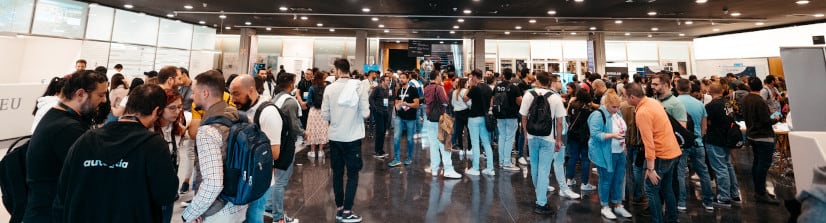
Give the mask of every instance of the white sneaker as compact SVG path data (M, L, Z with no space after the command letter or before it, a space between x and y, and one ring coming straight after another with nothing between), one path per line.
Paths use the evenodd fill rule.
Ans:
M491 176L495 176L495 171L491 169L486 169L482 171L483 174Z
M478 170L470 169L468 170L467 170L465 174L469 175L476 176L480 175L480 172Z
M465 151L463 150L459 150L459 155L460 157L465 155Z
M596 190L596 186L595 186L588 184L583 184L580 188L581 190L588 191Z
M307 156L311 158L312 158L316 157L314 152L311 151L307 153Z
M685 212L687 211L687 207L679 206L677 208L679 212Z
M503 166L502 168L507 171L518 171L522 170L518 167L514 165L509 165L511 166Z
M554 192L555 190L556 189L552 186L548 186L548 191L550 192Z
M472 157L473 153L472 150L468 150L467 149L466 154L468 157Z
M320 157L324 157L324 153L323 150L319 150L317 153L317 156Z
M624 208L623 206L621 206L614 208L613 212L619 215L625 218L631 218L632 216L632 214L625 209Z
M522 165L527 165L528 163L527 159L524 157L520 157L518 160L519 164Z
M562 191L561 190L559 194L562 198L563 197L571 199L579 199L581 196L573 191L569 189Z
M603 216L604 217L610 220L612 220L616 219L616 217L610 208L606 206L602 208L601 212Z
M455 179L459 179L462 178L462 175L454 171L448 171L449 172L446 172L442 175L446 178Z

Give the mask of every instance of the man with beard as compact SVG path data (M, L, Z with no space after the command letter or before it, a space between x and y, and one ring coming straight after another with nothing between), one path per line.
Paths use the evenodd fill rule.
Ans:
M249 75L244 74L239 76L231 82L229 90L236 108L240 111L245 112L251 122L255 122L256 115L259 117L258 124L263 132L266 134L270 142L272 152L273 160L277 160L280 155L281 147L282 118L277 108L264 97L260 97L255 87L255 81L253 77ZM250 203L247 212L247 222L263 222L264 205L266 204L266 200L269 196L270 190L259 199ZM263 105L263 109L258 109Z
M108 83L105 75L92 71L85 70L76 72L69 77L65 82L59 104L45 114L33 133L26 156L26 181L29 186L28 203L24 218L24 222L52 222L52 205L56 195L56 187L69 147L85 132L89 129L91 123L83 120L89 120L101 104L106 101L107 87Z

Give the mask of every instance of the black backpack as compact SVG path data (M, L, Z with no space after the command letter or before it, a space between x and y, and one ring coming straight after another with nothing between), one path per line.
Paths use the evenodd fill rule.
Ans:
M682 148L690 148L696 146L696 141L695 141L697 137L694 133L694 125L692 117L687 113L687 121L686 128L680 125L679 121L669 114L666 113L672 126L678 145Z
M494 117L498 119L511 118L517 113L518 106L513 106L515 103L511 101L509 94L511 87L509 82L505 81L494 87L493 109L492 109Z
M527 124L526 128L528 133L535 136L550 136L555 126L555 119L552 114L550 105L547 100L553 93L553 91L549 91L543 95L539 95L534 89L528 92L530 92L534 98L528 111Z
M590 130L587 122L588 118L593 111L590 109L589 105L585 104L580 108L572 108L571 111L576 111L576 115L569 124L569 128L567 136L568 140L571 140L582 143L587 143L589 139L590 135Z
M10 223L22 222L27 203L28 189L26 181L26 155L29 145L28 141L18 146L18 143L31 137L32 136L25 136L18 139L12 143L7 152L0 162L0 190L2 190L2 197L3 205L11 216Z
M290 120L277 104L275 107L281 117L282 123L281 140L280 151L278 159L274 161L274 167L281 170L287 170L292 164L294 158L295 150L295 143L298 137L298 133L292 131L291 127L293 126L293 120ZM285 104L287 100L296 100L288 94L285 94L280 97L273 99L274 103L278 101L281 97L287 97L284 102Z

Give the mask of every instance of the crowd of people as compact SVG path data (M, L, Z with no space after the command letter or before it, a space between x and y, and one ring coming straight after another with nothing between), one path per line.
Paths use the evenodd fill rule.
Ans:
M184 203L183 222L263 222L265 214L277 222L299 222L284 213L284 193L293 172L296 146L308 146L308 159L325 159L325 145L330 160L337 222L361 222L363 218L353 211L362 163L363 139L373 137L373 158L386 161L389 168L414 165L416 143L428 148L430 161L423 171L447 181L480 175L493 176L499 171L529 171L536 196L534 213L551 216L555 212L547 195L558 190L549 183L552 168L560 197L580 200L581 196L572 189L579 185L580 192L597 190L602 216L607 219L632 218L624 203L643 206L653 222L676 222L678 211L687 211L687 180L695 173L700 181L702 209L709 211L742 203L731 154L736 148L751 148L754 154L752 169L756 203L778 204L776 198L766 190L766 179L775 149L775 137L772 125L785 119L789 110L782 78L727 77L698 80L693 75L684 80L679 73L662 72L644 77L639 75L612 77L586 73L582 81L570 81L544 71L502 69L501 73L476 69L463 74L435 69L424 75L420 71L352 72L349 63L341 58L330 72L312 68L298 75L283 71L260 70L257 74L226 75L215 69L191 76L186 68L167 66L129 81L121 72L122 65L115 66L116 73L109 78L105 67L87 71L84 60L78 60L75 73L53 79L34 111L35 119L26 157L25 177L29 192L17 197L27 201L23 213L12 217L27 222L171 222L174 203L183 194L194 192L193 199ZM263 134L264 162L274 170L248 175L254 196L247 199L230 191L237 187L232 180L240 176L232 170L240 129L251 129L243 135ZM456 169L452 163L454 154L473 163L468 170ZM385 136L392 130L392 156L385 151ZM267 179L264 190L256 190L254 180ZM402 135L406 133L406 154L402 153ZM744 121L746 130L742 135L737 121ZM599 179L590 180L593 164Z

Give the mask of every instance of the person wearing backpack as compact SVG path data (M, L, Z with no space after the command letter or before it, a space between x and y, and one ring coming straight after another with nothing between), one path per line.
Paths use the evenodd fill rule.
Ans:
M523 97L519 112L522 118L522 123L526 123L523 128L527 134L528 146L530 155L530 171L536 197L534 212L541 215L553 215L554 212L548 203L547 195L549 182L550 171L554 157L563 156L564 152L562 149L562 122L566 113L561 97L550 89L552 82L552 77L546 72L542 71L536 73L536 88L527 91ZM561 175L561 163L557 161L556 170L556 175Z
M65 84L61 91L60 102L46 113L36 127L30 141L25 160L26 164L25 176L29 192L19 199L27 199L27 204L23 222L50 222L52 215L52 205L56 196L56 187L64 162L71 146L83 133L90 129L91 125L90 121L100 104L106 101L107 83L106 75L91 71L77 71L65 80Z
M574 100L569 105L568 112L570 123L568 133L567 147L569 155L566 171L566 186L571 187L577 185L575 178L576 174L576 165L578 161L581 163L580 177L581 182L580 191L592 191L596 189L596 186L590 184L590 169L591 163L588 154L589 148L588 141L590 137L590 131L588 127L588 118L593 111L591 107L592 98L586 89L579 88L576 92Z
M623 192L625 176L626 156L625 138L627 130L627 126L619 111L621 100L614 90L608 90L605 96L601 107L590 115L588 119L588 123L590 131L589 143L589 157L592 163L597 167L599 175L599 185L598 190L602 216L610 220L616 219L618 215L624 218L631 218L632 216L622 205ZM613 208L609 205L614 204Z
M294 90L296 75L291 73L283 73L276 78L275 94L272 100L273 104L280 110L283 115L284 124L282 128L282 134L280 150L280 154L277 160L274 160L274 183L270 188L270 196L267 200L266 210L271 214L274 223L292 223L299 222L297 218L288 217L284 211L284 193L286 188L293 173L295 148L296 142L300 136L304 131L301 124L302 111L298 100L289 94ZM287 137L284 137L284 131L288 131Z
M499 156L499 164L501 168L507 171L519 171L520 168L511 163L511 154L516 136L518 109L522 101L522 92L518 87L510 82L514 75L510 67L503 70L504 80L496 85L494 89L493 106L493 114L497 121L497 128L500 135L498 144Z
M446 108L445 104L449 103L447 95L444 89L441 85L441 78L437 71L433 71L429 76L430 82L424 89L425 97L425 104L428 104L425 111L427 120L425 121L424 126L427 130L427 140L430 146L430 168L428 169L431 175L435 177L439 175L439 168L440 164L444 164L444 171L443 175L445 178L458 179L463 177L453 169L451 157L451 153L445 150L444 145L439 141L437 136L439 125L439 118L446 112Z
M182 213L183 222L223 222L241 222L245 220L247 205L237 205L226 201L219 197L224 189L224 178L227 177L224 172L225 161L223 157L227 146L227 137L229 130L226 126L203 124L197 130L196 141L199 175L196 179L200 185L191 203ZM204 108L205 112L203 116L204 123L215 117L222 117L232 122L237 122L240 118L236 108L230 107L223 99L225 85L222 73L211 70L196 76L192 86L192 99L196 107ZM254 86L251 91L255 91Z
M256 121L254 117L259 116L258 124L269 140L270 145L273 155L273 160L279 159L281 155L287 156L294 155L294 151L281 151L282 146L290 143L281 144L282 129L284 129L281 113L275 105L270 102L268 97L259 95L255 87L255 81L253 77L247 74L243 74L235 78L230 85L229 91L233 97L233 101L239 112L244 112L249 121ZM246 222L253 223L263 223L263 216L264 208L267 199L270 195L269 189L264 195L249 204L246 214ZM282 76L288 73L281 73ZM285 130L289 130L288 126Z
M672 117L684 128L686 128L688 123L688 116L685 107L682 102L673 95L671 83L672 77L667 73L658 73L651 78L651 85L656 97L661 103L665 110L668 116ZM682 154L675 168L676 171L675 175L678 184L684 184L687 173L678 171L682 169L681 164ZM687 211L686 204L679 202L679 198L682 194L687 193L684 186L678 186L678 204L677 209L681 212ZM677 127L672 125L672 129Z
M475 103L472 103L468 117L468 127L470 135L472 154L472 168L465 173L467 174L477 176L480 174L479 168L480 154L480 139L482 145L485 149L485 153L490 157L486 159L486 168L482 173L491 176L495 175L493 163L491 139L490 133L486 127L486 115L489 110L492 93L491 88L483 81L483 77L482 71L478 69L474 69L471 73L469 84L468 86L472 86L467 95L462 99L467 102L472 100Z
M731 150L736 148L738 142L742 146L741 136L736 136L740 131L740 126L735 123L734 118L735 114L729 103L729 99L723 96L723 88L721 84L715 82L710 85L709 92L713 98L705 107L708 114L707 121L707 132L703 138L711 168L716 173L717 195L717 202L714 204L719 207L731 207L732 203L740 203L741 201L737 180L737 176L734 169L731 156ZM734 132L735 136L729 136L728 132ZM733 145L731 142L732 138L734 141Z
M702 204L706 211L713 211L713 194L710 182L711 181L706 161L706 152L703 143L702 136L707 130L707 112L702 102L690 95L691 87L691 82L686 79L679 79L677 83L678 100L682 102L693 123L693 129L689 129L696 137L694 145L685 149L684 154L680 160L678 168L679 173L688 173L688 159L691 159L691 166L695 173L699 176L701 185ZM686 207L686 189L685 178L678 178L679 182L680 192L678 199L678 206Z
M117 121L86 133L79 137L68 153L57 186L57 195L53 205L53 221L58 222L163 222L161 211L162 206L173 204L176 198L178 181L167 143L161 135L148 130L166 110L166 92L156 85L143 85L133 90L130 95L132 99L126 106L124 115Z

